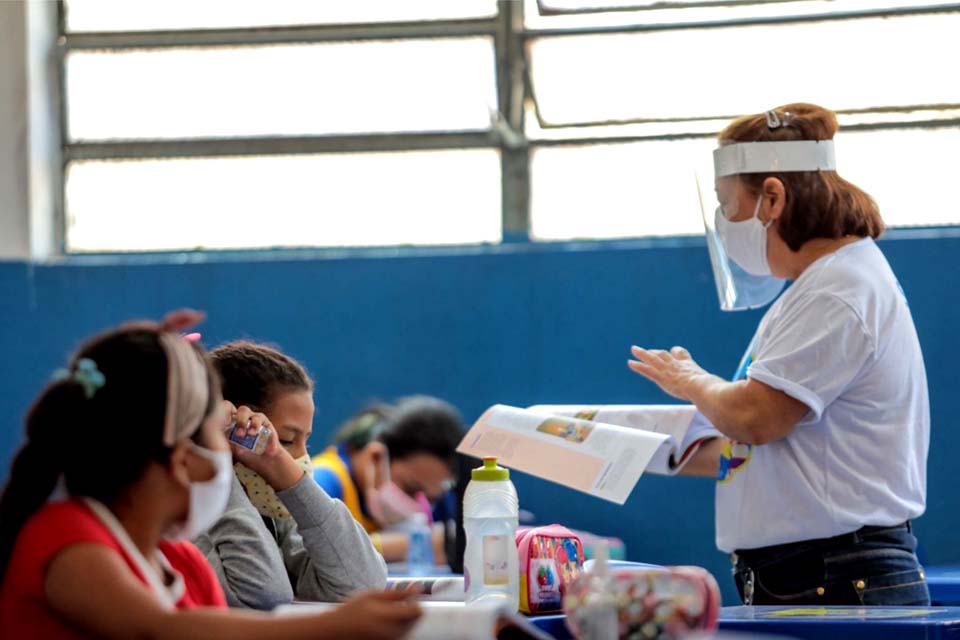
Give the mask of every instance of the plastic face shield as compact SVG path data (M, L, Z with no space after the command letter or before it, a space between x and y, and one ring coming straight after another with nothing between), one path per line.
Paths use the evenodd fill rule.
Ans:
M714 151L712 171L705 168L697 172L697 187L710 259L721 309L725 311L745 310L763 307L773 301L784 287L786 281L770 276L751 275L732 259L717 228L717 222L720 216L745 223L754 211L755 196L744 197L742 183L736 176L747 173L768 173L802 171L835 170L833 141L783 141L768 142L736 143L722 146ZM744 202L750 202L749 210L742 211Z

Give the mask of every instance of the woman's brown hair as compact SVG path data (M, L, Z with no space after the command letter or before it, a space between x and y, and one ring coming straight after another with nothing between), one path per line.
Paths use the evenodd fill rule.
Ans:
M835 170L799 172L741 174L739 178L752 192L759 193L765 180L771 177L779 179L784 184L786 200L783 212L775 228L791 250L797 251L809 240L816 238L836 239L846 236L853 236L878 238L884 232L885 226L875 201L860 188L840 177ZM720 144L744 142L814 140L832 140L838 129L837 116L830 110L809 103L794 103L778 107L772 111L783 125L773 128L769 127L767 113L745 116L733 121L719 135Z

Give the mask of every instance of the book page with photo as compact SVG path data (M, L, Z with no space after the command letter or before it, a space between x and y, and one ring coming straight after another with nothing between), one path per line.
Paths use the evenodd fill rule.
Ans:
M687 463L705 439L716 435L716 431L692 405L541 405L525 409L495 404L479 418L457 448L460 453L477 457L494 456L504 465L623 505L642 473L675 474Z

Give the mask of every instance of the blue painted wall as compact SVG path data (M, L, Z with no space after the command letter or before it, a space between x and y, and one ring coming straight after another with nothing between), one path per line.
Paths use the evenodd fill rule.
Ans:
M318 413L311 445L321 449L334 427L366 400L425 391L454 401L471 421L491 403L624 402L664 402L658 390L626 370L629 345L686 346L706 369L730 376L760 317L758 313L725 314L719 311L702 240L538 245L523 244L458 251L377 251L354 254L244 254L190 257L182 264L144 260L75 259L60 265L30 267L22 263L0 263L0 417L0 478L21 438L22 416L48 376L84 336L126 318L154 317L180 305L205 309L210 317L202 329L207 345L243 336L275 342L304 362L316 378ZM959 237L900 237L881 243L909 296L926 357L933 413L933 443L930 461L928 514L916 526L931 561L960 561L960 550L953 533L960 521L950 460L960 448L960 434L954 428L953 389L960 352L954 332L960 323ZM632 558L655 562L700 564L711 568L723 586L727 603L733 601L727 561L713 546L713 493L710 481L679 478L643 478L624 508L516 474L522 504L542 518L625 538Z

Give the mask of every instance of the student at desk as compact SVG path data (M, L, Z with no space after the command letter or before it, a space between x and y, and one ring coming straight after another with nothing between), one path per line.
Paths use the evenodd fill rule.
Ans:
M313 458L314 478L327 493L342 500L367 531L388 562L405 560L408 536L404 533L390 530L417 512L425 512L433 522L434 559L439 565L444 562L445 530L455 518L451 485L454 479L455 450L464 432L459 414L449 403L427 396L414 396L399 400L395 405L376 405L363 410L344 424L335 436L333 445Z
M268 447L261 455L233 445L234 467L229 501L225 513L206 533L194 540L216 571L230 606L268 610L293 600L338 601L359 590L384 587L386 580L386 565L368 537L341 502L328 495L314 481L306 446L314 419L313 383L306 371L295 359L268 346L248 341L234 341L214 349L208 356L222 383L224 399L229 402L239 432L255 435L263 427L267 429Z
M779 295L785 279L794 281L764 315L732 383L702 370L685 349L651 350L633 346L630 367L675 397L693 403L716 428L718 437L700 452L688 472L717 476L716 503L717 546L733 555L737 587L746 604L928 605L929 596L910 521L924 513L930 420L925 369L918 338L903 290L875 241L885 228L873 199L837 174L832 141L838 126L834 113L811 104L793 104L733 121L720 135L720 147L714 152L715 186L719 204L715 216L704 215L708 245L722 307L727 310L762 307Z
M0 503L0 639L163 638L175 639L360 638L383 640L402 637L419 618L420 608L403 593L373 593L358 595L334 611L282 618L255 612L229 611L215 573L197 548L187 541L217 521L227 502L232 476L230 452L223 431L226 424L216 375L205 362L203 352L177 334L198 319L194 313L182 312L162 323L128 324L87 341L65 369L58 371L30 409L25 443L14 460Z

